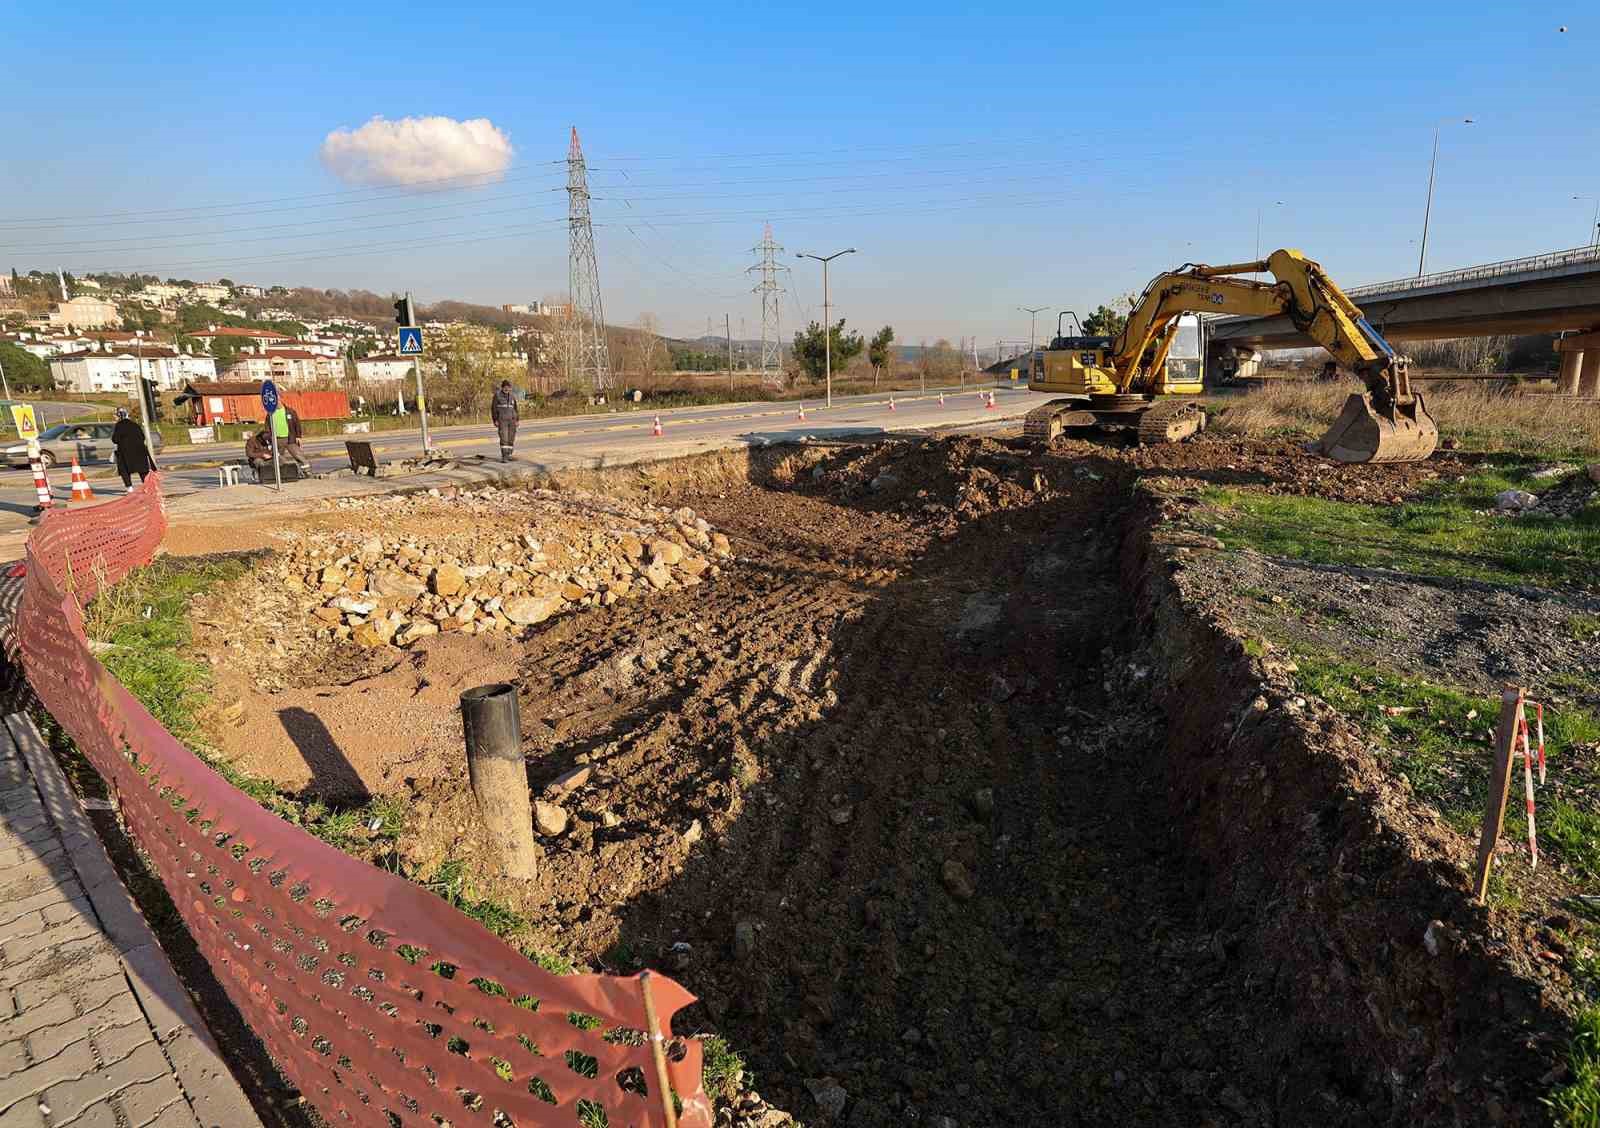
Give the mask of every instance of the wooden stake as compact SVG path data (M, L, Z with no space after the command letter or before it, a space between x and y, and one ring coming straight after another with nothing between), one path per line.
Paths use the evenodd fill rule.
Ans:
M1501 712L1496 731L1488 799L1483 821L1476 865L1474 888L1477 901L1481 904L1485 900L1495 847L1502 832L1510 786L1511 768L1518 729L1517 718L1522 714L1523 690L1508 686L1503 690Z
M656 1078L656 1086L660 1097L666 1128L677 1128L677 1117L673 1102L673 1097L667 1070L667 1064L662 1034L650 987L652 972L645 970L638 976L647 1025L647 1037L650 1043Z

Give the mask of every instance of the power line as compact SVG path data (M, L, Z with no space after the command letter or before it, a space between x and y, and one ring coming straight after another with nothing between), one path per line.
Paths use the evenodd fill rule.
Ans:
M346 201L347 205L369 203L378 200L415 196L415 186L467 178L479 178L479 183L457 185L453 188L435 189L439 191L464 190L524 178L503 173L476 173L414 182L398 191L389 191L393 186L379 186L221 204L195 205L180 208L131 210L75 216L40 217L0 221L0 228L29 226L48 223L80 224L101 220L113 223L177 221L190 212L254 208L267 204L286 203L351 195L367 192L387 191L387 195ZM138 216L167 218L138 220L123 218ZM331 203L317 206L346 206L345 204ZM559 164L564 162L552 161L547 164ZM534 170L529 168L526 174L531 175ZM495 177L489 181L483 177Z

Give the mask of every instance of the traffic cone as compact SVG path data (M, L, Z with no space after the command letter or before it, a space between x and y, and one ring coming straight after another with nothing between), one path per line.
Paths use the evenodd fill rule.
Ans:
M74 453L72 461L71 474L71 495L70 499L72 503L85 502L91 502L95 501L95 496L87 481L78 459Z
M891 392L889 399L888 409L892 412L896 410L895 401Z
M662 437L664 432L659 416L658 415L653 418L652 435L655 437Z
M802 400L797 413L797 419L800 423L805 421L805 408Z
M939 396L939 406L941 407L945 406L945 397L942 392Z
M35 457L31 461L37 498L36 507L40 512L53 507L53 501L51 497L48 483L42 461Z
M995 397L993 391L990 391L987 396L986 409L994 409L996 405Z

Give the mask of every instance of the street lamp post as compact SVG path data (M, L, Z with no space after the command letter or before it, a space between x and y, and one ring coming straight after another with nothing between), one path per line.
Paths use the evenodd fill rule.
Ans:
M1595 211L1589 227L1588 237L1585 246L1600 245L1600 197L1594 197L1578 195L1573 195L1572 200L1577 201L1587 201L1591 200L1595 202Z
M852 247L827 256L823 256L807 253L799 253L796 257L813 259L822 263L823 273L824 300L823 304L824 314L823 324L825 348L825 370L826 406L831 408L831 336L829 278L829 264L834 259L850 253L856 253L856 249Z
M1028 377L1031 384L1033 374L1033 367L1036 349L1036 336L1035 329L1037 313L1049 307L1017 307L1020 311L1030 313L1030 347L1028 357Z
M1433 143L1423 229L1419 251L1419 261L1417 276L1421 277L1424 272L1428 231L1431 214L1431 202L1433 193L1440 134L1442 126L1448 119L1442 119L1435 124L1435 135ZM1460 121L1465 125L1475 124L1473 118L1465 118Z
M1252 261L1260 261L1261 235L1264 209L1264 205L1258 205L1255 238L1255 252ZM1283 206L1283 200L1273 201L1273 207Z

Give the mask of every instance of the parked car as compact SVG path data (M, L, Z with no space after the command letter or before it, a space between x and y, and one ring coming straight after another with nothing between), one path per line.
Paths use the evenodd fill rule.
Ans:
M63 423L52 426L40 434L41 460L46 468L61 464L69 464L75 453L80 463L111 462L114 458L114 449L111 438L114 423ZM27 443L6 446L4 453L7 464L13 468L26 468L30 465ZM164 446L159 431L152 431L153 453L159 454Z

